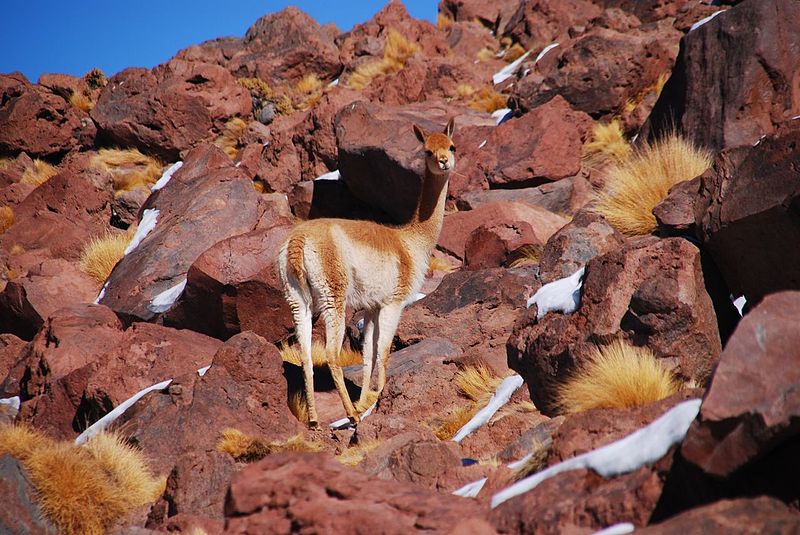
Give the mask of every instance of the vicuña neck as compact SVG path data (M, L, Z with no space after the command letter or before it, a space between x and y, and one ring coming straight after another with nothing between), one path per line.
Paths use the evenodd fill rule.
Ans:
M426 170L423 181L421 195L412 219L404 228L408 231L418 235L425 247L432 249L437 242L442 226L449 174L437 176L431 174L426 165Z

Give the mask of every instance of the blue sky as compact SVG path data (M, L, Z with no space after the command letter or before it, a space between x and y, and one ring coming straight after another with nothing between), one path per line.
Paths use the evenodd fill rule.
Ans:
M127 2L116 0L83 0L75 2L48 0L12 0L4 7L0 22L0 74L19 70L35 83L41 73L57 72L81 76L96 65L109 76L129 66L152 67L167 60L182 48L210 39L225 36L243 36L247 28L261 16L294 4L321 23L333 22L343 31L372 17L389 0L327 1L323 0L311 1L234 0L226 1L194 0L142 0ZM405 0L404 4L413 17L435 21L437 0Z

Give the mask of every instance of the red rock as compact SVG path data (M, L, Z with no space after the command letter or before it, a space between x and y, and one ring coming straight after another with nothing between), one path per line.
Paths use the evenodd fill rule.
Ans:
M601 0L599 3L607 8L619 8L633 14L643 22L654 22L676 16L690 4L693 3L689 0Z
M93 145L96 129L86 112L72 106L64 98L41 87L30 84L22 75L2 75L0 82L0 140L0 153L17 154L22 151L33 157L54 158L61 156L73 149Z
M166 531L170 533L180 533L193 534L201 530L208 535L217 535L223 533L224 529L224 520L212 519L203 516L186 513L181 513L170 517L159 527L159 531L153 533L162 533ZM129 535L139 535L137 532Z
M684 37L672 76L665 86L641 135L653 138L675 129L702 146L715 150L756 143L761 136L773 133L777 124L800 114L800 98L796 89L797 65L800 60L800 51L794 44L800 40L800 26L794 23L800 16L800 6L789 0L776 0L772 2L741 2ZM734 76L719 75L727 72L736 72ZM760 28L758 32L750 31L755 27Z
M506 463L519 460L534 449L532 443L528 442L529 448L524 451L519 451L517 455L512 455L512 450L507 450L509 445L524 442L523 436L527 433L550 419L536 412L517 413L511 414L500 417L498 413L487 423L469 435L460 442L463 457L482 460L494 458ZM519 389L508 403L514 403L528 399L528 395L525 389ZM536 447L546 447L546 443L538 442ZM537 439L541 436L536 433Z
M234 336L219 348L211 362L211 367L202 378L193 372L176 378L167 390L150 394L138 402L122 416L120 423L130 438L142 447L159 473L171 472L179 459L193 453L215 452L220 432L227 428L235 428L246 434L261 437L268 441L286 439L300 431L301 426L288 409L286 380L283 374L283 363L275 346L253 333L246 332Z
M57 534L58 530L45 518L39 506L35 490L25 469L19 461L10 455L0 455L0 493L3 497L3 506L0 510L0 529L8 533Z
M549 238L542 251L539 267L540 280L545 284L571 275L584 266L593 258L611 251L621 246L626 239L618 232L601 216L589 210L580 210L573 219Z
M60 259L46 259L40 265L32 266L25 276L9 282L0 294L0 330L12 333L27 340L32 339L47 317L58 309L74 304L93 302L97 294L98 286L96 281L78 269L73 263Z
M720 338L711 300L706 292L697 248L685 240L674 238L664 239L646 238L630 242L590 261L586 268L580 308L571 315L550 313L537 322L534 306L519 318L507 346L509 366L524 377L535 405L546 414L552 413L556 385L566 378L577 362L588 357L596 344L622 337L652 350L657 358L669 365L680 380L702 385L707 383L721 351Z
M409 483L381 481L359 471L346 468L324 454L285 453L271 456L248 467L234 477L226 503L226 533L285 533L292 530L325 533L346 533L354 530L392 534L416 532L437 533L451 532L457 524L467 522L482 530L475 533L492 533L485 522L486 509L472 500L435 493Z
M25 152L21 152L12 160L6 160L3 169L0 169L0 186L5 187L17 183L21 180L22 176L26 169L34 165L33 161Z
M149 320L156 316L150 305L155 297L184 280L190 267L203 252L224 239L253 230L258 226L266 208L249 180L221 150L211 145L204 145L190 152L183 165L166 186L149 199L145 208L159 210L156 226L140 244L117 264L107 281L105 293L100 302L110 307L123 317Z
M354 195L363 201L386 212L398 223L408 220L416 206L421 185L424 155L419 143L411 131L412 123L416 122L427 131L441 131L449 117L455 116L456 128L453 142L460 145L460 129L470 125L492 125L494 121L485 114L441 105L428 103L395 107L382 107L362 102L356 102L344 108L336 118L336 132L339 160L339 170L346 185ZM461 151L455 165L458 172ZM472 149L465 147L465 152Z
M540 47L554 41L567 37L567 31L574 26L584 26L592 19L601 14L601 8L589 0L570 0L565 2L557 0L526 0L520 2L516 11L510 16L503 33L527 48Z
M214 339L189 331L181 331L150 324L136 324L124 332L115 314L105 307L93 305L77 305L56 311L46 322L8 376L19 381L19 393L22 399L21 419L56 436L70 438L140 390L169 378L195 371L209 363L220 342ZM4 386L10 386L8 377Z
M288 235L291 225L285 224L263 230L256 230L221 241L200 255L187 272L187 283L182 301L164 317L167 325L192 329L224 340L237 333L249 330L275 343L287 337L293 329L292 317L276 269L275 261L279 249Z
M234 117L249 117L252 109L251 98L246 89L236 83L232 75L218 65L172 60L150 71L140 68L128 68L110 78L108 85L103 89L91 115L98 126L98 134L106 143L138 148L144 152L154 154L167 161L174 161L191 148L203 141L216 137L228 120Z
M671 188L668 195L652 210L658 224L659 234L675 236L696 234L695 221L695 201L699 196L701 183L700 176L692 180L682 182Z
M21 357L28 342L19 338L12 334L0 334L0 375L4 375L7 371L11 369Z
M497 52L499 45L490 28L471 18L452 22L442 29L447 32L447 43L454 54L466 60L473 61L477 58L481 50L486 49ZM493 58L481 62L486 69L490 69L493 74L505 66L505 62L498 58ZM497 5L493 4L490 8Z
M516 189L500 189L471 191L460 196L457 203L461 210L473 210L483 205L494 202L503 201L517 202L530 205L538 206L556 214L567 214L574 215L583 207L594 198L595 194L589 182L582 175L578 175L553 182L549 182L536 187Z
M544 56L529 73L516 83L510 101L512 108L517 108L524 112L533 109L557 95L561 96L575 109L589 114L595 118L604 118L616 114L628 100L636 100L656 85L658 77L669 71L677 54L678 32L672 28L668 21L663 21L649 28L622 33L609 29L597 27L574 39L564 42Z
M563 98L557 96L520 117L508 120L490 132L483 147L463 162L464 173L471 175L470 182L483 182L496 186L512 185L517 188L526 185L537 185L545 181L553 181L576 175L581 170L581 148L589 133L592 122L590 117L584 113L573 110Z
M63 98L68 101L73 93L79 93L90 90L87 84L82 78L66 74L54 73L46 73L39 76L38 85Z
M728 477L746 465L769 456L769 452L798 436L796 421L800 412L800 397L797 391L800 375L797 365L797 331L793 326L794 313L800 308L800 292L781 292L767 297L743 318L720 357L713 379L697 419L692 425L681 447L682 456L708 474L717 477Z
M742 147L723 152L717 157L713 166L701 178L700 193L696 201L695 214L700 239L715 261L734 296L745 295L751 306L767 295L777 291L800 288L800 254L794 245L800 237L800 225L792 208L800 195L800 157L796 149L800 136L800 121L793 121L792 127L766 138L757 147Z
M496 202L483 205L474 210L453 212L445 215L442 231L438 244L439 248L460 259L465 258L470 238L480 227L485 226L489 227L495 224L502 225L517 225L521 226L526 223L530 228L521 229L523 236L511 243L523 244L527 238L528 243L543 244L557 231L567 223L567 219L539 207L513 202ZM478 247L481 243L474 243L473 246Z
M406 308L401 318L396 337L404 345L411 344L427 337L434 333L449 340L463 351L468 356L478 357L495 370L501 376L507 372L505 343L512 328L514 320L524 308L526 299L539 287L532 273L525 270L508 270L500 268L475 271L460 271L446 275L437 289L425 298Z
M517 9L519 4L518 0L505 0L489 3L478 0L439 0L438 11L454 21L462 21L466 22L476 20L499 35L504 29L508 21Z
M775 498L763 496L751 498L740 498L721 501L695 508L670 518L659 523L636 530L643 535L695 535L724 532L733 535L758 535L764 533L797 533L800 522L800 513Z

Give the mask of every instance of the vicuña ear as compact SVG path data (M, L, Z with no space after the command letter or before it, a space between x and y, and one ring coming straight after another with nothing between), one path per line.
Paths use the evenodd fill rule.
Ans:
M413 124L413 130L417 138L420 142L424 144L427 136L423 129L416 124Z
M448 122L445 128L444 132L448 137L452 138L452 137L454 130L455 123L454 122L454 117L451 117Z

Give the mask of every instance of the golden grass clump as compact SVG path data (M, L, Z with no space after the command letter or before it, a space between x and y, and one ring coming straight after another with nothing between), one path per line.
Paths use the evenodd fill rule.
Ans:
M461 428L474 417L480 408L479 404L473 402L469 405L457 407L445 417L435 419L432 423L433 431L436 437L443 441L452 439Z
M222 149L231 159L235 159L241 147L241 139L248 127L247 123L242 119L238 117L234 117L227 121L220 136L212 144Z
M305 398L305 394L303 390L300 390L295 392L290 393L288 397L287 404L290 411L301 424L308 425L310 418L309 420L308 406Z
M164 492L165 478L155 477L149 469L142 453L114 434L102 433L92 438L82 447L70 442L57 442L36 431L20 426L5 426L0 429L0 454L8 453L18 458L25 467L36 490L37 500L44 514L63 534L104 534L120 519L131 511L156 499Z
M298 452L316 452L325 450L325 445L319 442L307 440L301 432L284 441L276 441L268 442L261 438L247 435L236 429L229 428L222 431L217 447L218 451L230 454L237 462L253 462L261 459L270 454L289 451Z
M472 85L464 83L459 83L456 87L454 94L455 98L465 99L473 95L477 91Z
M671 373L661 365L650 350L645 347L636 347L623 340L617 340L607 345L596 349L591 357L581 364L572 377L559 387L557 397L557 405L562 413L575 413L598 408L626 408L639 406L665 398L678 391L678 385Z
M88 113L88 112L92 110L95 104L90 95L82 91L73 91L70 96L69 101L70 105L74 107L82 110Z
M375 449L382 443L382 439L372 439L374 440L365 441L354 446L349 447L334 457L339 462L347 466L353 467L361 463L368 454Z
M476 59L480 62L489 61L495 59L497 59L497 55L495 51L489 48L485 47L479 50L476 55Z
M540 263L543 250L543 246L534 244L525 244L513 251L509 256L507 264L509 268L516 268L534 265L538 265Z
M588 167L599 168L607 164L623 164L629 159L632 149L629 143L624 136L619 120L615 119L608 123L598 123L594 125L590 139L584 146L582 150L582 160Z
M280 353L283 361L297 366L302 367L302 359L299 344L291 345L281 344ZM339 366L350 366L362 363L362 356L360 352L351 349L345 346L341 349L338 360ZM325 352L325 344L319 341L314 341L312 344L312 361L314 367L320 367L327 366L327 360Z
M472 402L467 405L457 407L446 416L434 419L431 423L434 434L441 440L449 440L488 402L502 380L490 369L483 364L466 366L466 367L456 373L455 382L461 394L468 398Z
M270 99L274 96L274 92L266 82L256 77L243 77L237 79L237 83L249 91L253 97L266 100Z
M325 88L324 84L315 73L311 73L300 79L290 91L292 106L296 109L300 110L310 108L320 99Z
M84 75L84 79L88 86L92 89L99 89L106 86L108 83L108 79L100 69L95 67L88 72Z
M437 20L436 25L438 29L443 29L447 28L453 24L453 19L445 13L439 12L437 15Z
M468 105L469 109L491 113L499 109L505 108L507 104L507 97L496 91L490 87L483 87L474 94Z
M30 184L35 186L39 186L43 184L58 173L58 171L56 167L44 161L37 159L35 159L32 166L27 167L24 171L20 180L21 183Z
M655 143L644 145L642 149L635 151L626 162L610 167L606 172L605 186L601 192L595 210L606 218L617 230L629 236L644 235L652 233L656 228L656 220L651 210L667 196L670 188L681 182L692 179L704 172L712 163L711 155L708 151L696 148L692 143L675 134L671 134Z
M532 474L540 471L546 467L550 451L549 448L540 446L535 448L530 457L518 469L513 479L516 481L527 477Z
M323 84L316 74L312 73L306 75L296 83L294 90L298 93L303 93L310 94L323 90Z
M4 233L14 224L15 218L13 210L10 206L0 206L0 234Z
M160 177L164 168L164 164L155 158L143 154L137 149L102 149L90 159L90 166L110 172L113 180L113 187L116 195L139 188L150 189Z
M507 62L511 63L518 59L526 53L526 49L518 43L513 43L505 52L502 59Z
M124 255L124 252L130 241L131 235L124 232L107 232L105 235L93 238L86 244L81 254L80 263L80 269L99 282L102 283L107 279L114 267Z
M403 69L410 58L419 51L419 45L409 40L393 27L388 29L383 55L381 59L359 65L350 75L347 81L349 87L359 90L364 88L376 77L397 72Z
M454 268L448 263L444 260L434 256L431 256L429 261L428 268L428 274L431 275L435 272L438 271L446 273L450 273L454 271Z

